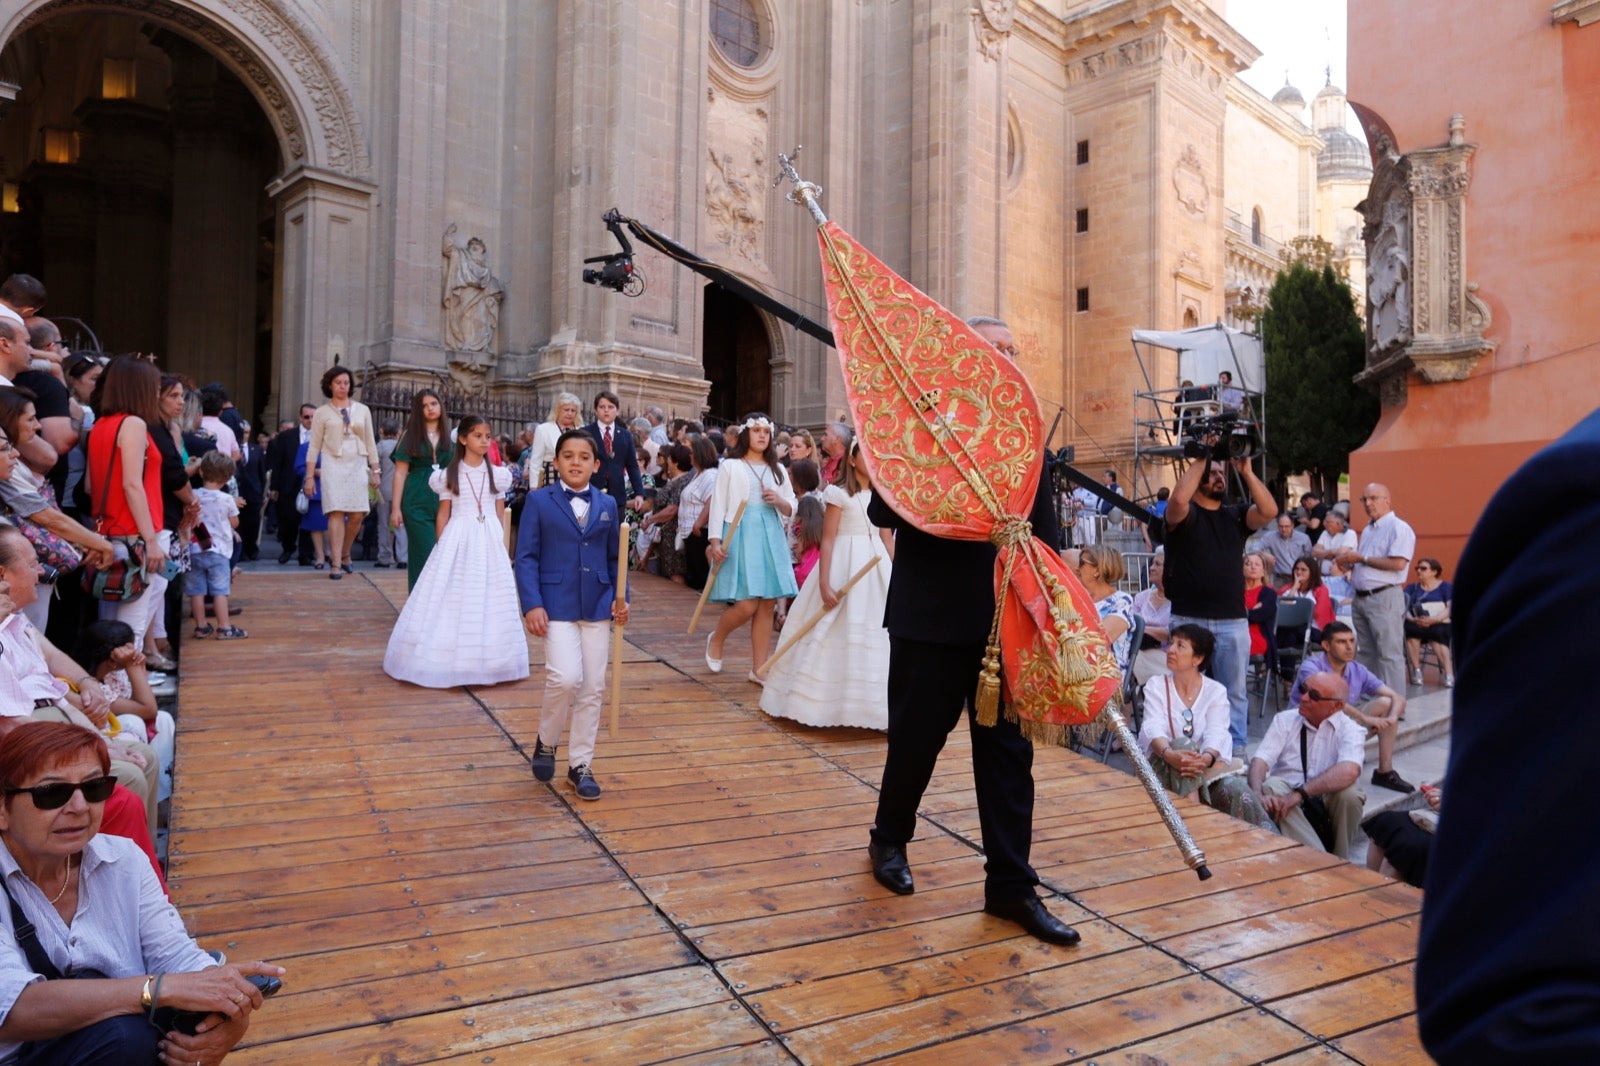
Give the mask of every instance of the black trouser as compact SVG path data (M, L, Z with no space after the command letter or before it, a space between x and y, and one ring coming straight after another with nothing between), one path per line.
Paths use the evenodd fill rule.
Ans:
M684 549L686 572L686 583L689 588L698 591L703 590L709 577L710 565L706 555L709 539L703 534L690 534L685 537Z
M262 499L246 497L246 507L241 510L238 530L243 547L243 558L254 560L257 556L259 546L262 518Z
M1029 863L1034 795L1032 772L1033 749L1014 723L1005 719L1003 709L995 727L977 726L972 706L984 651L984 645L945 645L891 638L888 689L888 749L872 838L882 843L904 846L914 836L917 810L947 737L968 708L974 776L986 870L985 899L1001 902L1033 895L1039 878Z

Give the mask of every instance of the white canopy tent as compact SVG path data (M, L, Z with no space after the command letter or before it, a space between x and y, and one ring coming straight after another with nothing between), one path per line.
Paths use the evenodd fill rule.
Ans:
M1136 347L1141 344L1173 350L1179 353L1177 379L1172 381L1147 381L1152 390L1170 389L1186 379L1200 386L1217 383L1219 373L1224 370L1231 371L1235 385L1249 392L1262 393L1265 387L1264 355L1260 337L1218 324L1175 331L1133 330L1132 339ZM1142 358L1141 364L1149 366Z

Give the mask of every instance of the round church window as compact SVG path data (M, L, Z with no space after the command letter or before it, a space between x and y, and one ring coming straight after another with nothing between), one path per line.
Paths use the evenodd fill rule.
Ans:
M762 24L754 0L710 0L710 26L712 37L718 49L729 62L744 68L755 67L763 55Z

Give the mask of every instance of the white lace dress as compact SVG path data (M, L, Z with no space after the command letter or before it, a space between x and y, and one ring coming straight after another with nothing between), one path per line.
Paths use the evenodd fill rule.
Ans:
M459 495L448 492L445 469L434 472L428 482L443 501L451 501L451 517L408 598L391 635L384 661L385 672L397 679L430 688L495 684L529 677L529 651L524 633L514 577L494 502L511 486L511 471L486 464L477 468L463 464L459 471Z
M823 493L824 504L842 509L831 561L830 584L837 592L872 558L880 560L821 621L775 664L767 675L760 705L764 712L817 727L848 726L886 730L889 645L884 616L892 563L878 529L867 520L866 510L872 494L866 489L850 497L841 486L829 485ZM820 588L821 564L813 569L788 612L780 642L824 609Z

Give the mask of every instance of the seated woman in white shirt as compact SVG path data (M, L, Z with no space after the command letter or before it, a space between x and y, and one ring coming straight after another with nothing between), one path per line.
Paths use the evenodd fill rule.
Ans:
M1149 565L1150 586L1137 594L1133 602L1133 613L1145 621L1144 636L1140 649L1135 650L1134 676L1141 685L1166 671L1165 645L1170 636L1171 604L1164 591L1164 548L1158 546Z
M1201 672L1215 651L1215 639L1210 630L1195 624L1183 624L1172 629L1166 653L1169 673L1152 678L1144 687L1144 716L1138 739L1163 785L1180 797L1196 792L1201 803L1263 828L1273 828L1274 822L1244 777L1242 764L1234 763L1229 726L1229 705L1226 687Z

